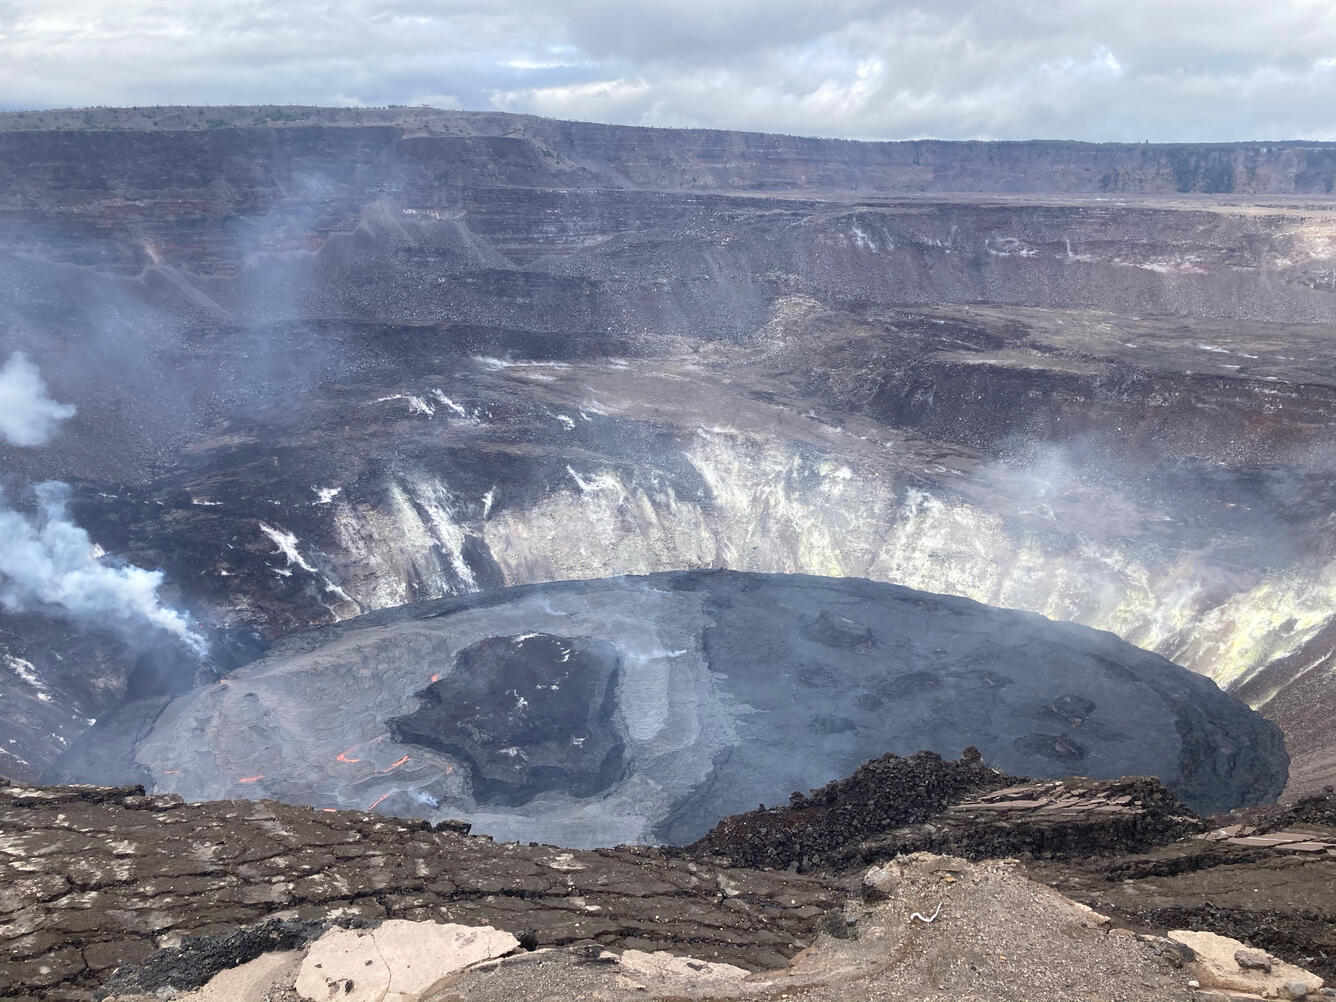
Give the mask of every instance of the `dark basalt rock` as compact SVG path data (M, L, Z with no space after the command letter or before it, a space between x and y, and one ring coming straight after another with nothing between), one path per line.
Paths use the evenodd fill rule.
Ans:
M685 853L724 858L737 865L841 872L918 850L977 859L1025 855L1065 858L1138 852L1205 830L1206 825L1154 779L1133 778L1104 781L1075 778L1053 781L1033 781L1007 775L984 764L977 749L971 748L956 762L927 751L903 759L891 754L861 765L852 775L805 794L794 792L788 805L727 817Z
M819 931L851 932L833 920L867 865L920 849L978 859L1020 856L1029 874L1140 930L1162 934L1166 928L1209 928L1237 937L1330 977L1335 971L1336 853L1243 844L1225 829L1200 838L1204 825L1152 779L1027 781L988 767L971 747L955 762L931 753L881 757L816 791L794 794L789 805L725 819L695 846L666 851L622 848L588 852L464 837L457 822L443 826L265 802L188 803L131 789L11 786L0 781L0 837L11 851L0 860L0 993L84 1001L101 988L134 991L186 990L268 949L297 948L332 922L358 928L388 917L489 924L514 932L527 949L589 943L595 957L603 947L663 950L757 969L781 967ZM1336 829L1312 819L1329 817L1329 805L1307 804L1299 812L1309 838L1336 845ZM1295 820L1289 811L1272 807L1250 811L1262 825ZM158 950L164 934L180 944Z
M1051 760L1076 763L1086 758L1088 754L1088 748L1066 734L1052 734L1034 733L1016 739L1014 743L1018 750L1034 755L1039 755Z
M11 850L0 861L0 997L86 1002L111 988L127 993L193 989L218 972L270 950L297 948L332 922L353 927L391 918L495 925L514 933L531 948L594 942L608 948L662 949L754 969L779 968L810 941L811 920L837 906L845 895L837 881L793 874L727 870L642 850L560 851L549 846L505 844L360 812L330 812L272 802L184 804L177 798L145 796L131 789L0 787L0 837ZM179 946L158 950L161 937L179 938ZM719 894L725 882L733 896Z
M800 632L806 638L831 647L860 652L869 652L877 642L875 636L869 627L839 614L827 608L801 627Z
M164 990L190 990L203 985L220 972L246 963L267 952L301 949L326 930L326 924L318 920L270 919L258 924L222 934L186 937L179 946L158 951L139 964L120 969L107 981L106 988L116 995L148 994Z
M927 851L978 859L1017 856L1069 859L1141 852L1204 831L1207 825L1153 778L1134 777L1102 782L1073 777L1060 781L1025 781L1003 790L979 793L958 801L927 822L878 833L845 854L844 860L870 861L908 852Z
M1279 824L1292 824L1297 823L1318 824L1336 828L1336 791L1329 785L1322 794L1303 798L1288 807L1281 816Z
M787 805L727 817L684 851L690 854L723 857L740 866L785 869L843 869L863 861L862 842L887 829L928 820L952 804L972 794L1008 787L1018 779L984 765L977 756L950 762L934 752L921 752L903 759L890 753L860 766L851 775L804 794L794 791Z

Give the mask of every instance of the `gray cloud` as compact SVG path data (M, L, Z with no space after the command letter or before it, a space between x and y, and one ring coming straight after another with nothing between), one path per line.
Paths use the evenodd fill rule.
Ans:
M169 5L143 0L0 0L0 91L9 107L182 103L438 104L637 124L724 127L865 138L1066 138L1124 140L1336 139L1329 97L1336 92L1336 7L1327 0L1064 0L937 0L931 4L864 0L732 0L642 0L634 5L606 0L437 2L426 0L201 0Z
M48 396L46 386L37 367L20 352L13 352L0 371L0 439L12 446L31 447L45 444L53 437L60 423L75 414L76 408L72 405L58 403Z

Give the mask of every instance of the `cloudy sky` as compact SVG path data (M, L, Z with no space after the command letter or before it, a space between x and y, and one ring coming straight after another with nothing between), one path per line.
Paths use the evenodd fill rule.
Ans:
M111 104L415 104L528 112L557 117L634 124L720 127L861 138L1063 138L1130 140L1336 139L1336 0L846 0L631 0L140 0L0 0L0 107L11 109Z

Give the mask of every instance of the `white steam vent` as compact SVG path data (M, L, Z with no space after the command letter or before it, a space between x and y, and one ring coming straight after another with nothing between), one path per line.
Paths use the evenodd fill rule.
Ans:
M54 436L60 423L74 415L76 410L75 406L57 402L48 396L46 385L37 366L30 362L22 352L13 352L0 371L0 436L9 446L30 447L44 445Z
M157 593L165 575L160 571L103 562L87 532L67 518L68 485L56 482L45 482L36 486L37 511L29 515L11 509L0 495L0 605L11 611L32 610L54 613L74 621L112 629L134 642L141 642L164 630L200 656L207 652L205 639L192 629L187 615L162 604Z

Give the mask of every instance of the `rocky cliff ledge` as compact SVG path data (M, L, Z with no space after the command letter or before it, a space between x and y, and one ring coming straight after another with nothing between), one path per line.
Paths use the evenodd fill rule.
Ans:
M906 889L866 868L927 847L981 860L1014 854L1034 877L1148 935L1185 927L1234 935L1328 977L1336 972L1336 804L1330 796L1205 823L1184 809L1153 780L1030 782L1000 774L971 755L954 762L924 754L869 763L854 776L768 812L764 830L753 816L726 820L702 845L680 850L631 849L569 850L469 836L462 824L391 820L367 813L326 811L265 801L192 804L130 788L0 786L0 993L49 999L90 999L110 983L133 990L192 989L219 973L272 951L300 949L332 925L370 929L385 918L494 926L512 934L525 950L577 947L596 959L602 951L646 951L754 971L781 970L819 938L845 940L861 935L851 895L882 901ZM807 854L806 867L758 868L756 832L771 838L782 831L845 846L843 853ZM867 806L896 802L908 809L884 825L867 819ZM972 931L1004 943L1016 930L1001 922ZM932 879L954 883L966 865L960 860ZM835 834L862 805L862 827Z
M187 946L156 984L187 987L264 951L302 942L325 921L362 924L390 917L501 925L534 944L558 945L589 941L616 947L668 949L757 969L780 967L805 944L816 919L844 899L838 879L749 871L667 859L647 849L572 851L465 836L457 829L354 812L328 812L272 802L229 801L189 805L172 796L145 796L140 788L0 788L0 914L0 994L40 990L52 998L87 998L118 966L148 963L160 948L180 947L187 936L206 939Z

